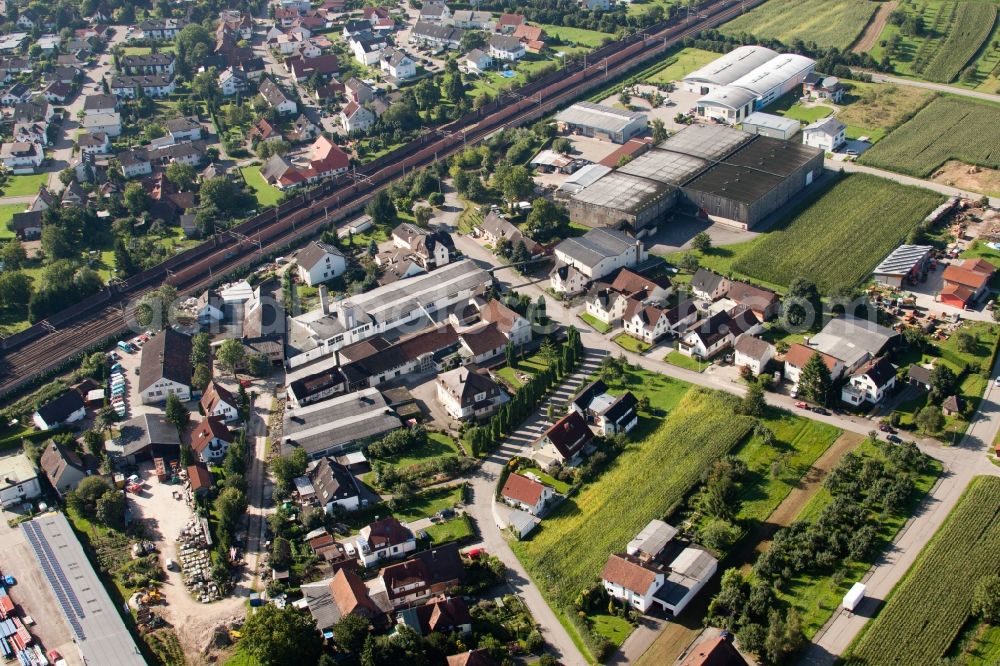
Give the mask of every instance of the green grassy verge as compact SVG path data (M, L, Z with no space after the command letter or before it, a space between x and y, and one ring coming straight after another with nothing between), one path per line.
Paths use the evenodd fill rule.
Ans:
M580 318L595 330L601 334L605 334L612 330L612 326L606 323L601 321L588 313L583 312L579 314Z

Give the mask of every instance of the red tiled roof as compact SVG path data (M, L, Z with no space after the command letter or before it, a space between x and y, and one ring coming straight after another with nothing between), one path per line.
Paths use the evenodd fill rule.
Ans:
M192 492L211 489L212 485L212 480L211 473L205 465L201 464L196 464L188 467L187 472Z
M573 458L593 437L593 433L581 415L577 411L572 411L565 416L561 418L546 431L545 435L565 459Z
M233 442L233 434L225 424L222 417L212 416L203 419L195 428L192 432L189 440L191 448L197 453L203 452L211 440L217 438L228 443Z
M613 554L609 558L602 571L602 579L631 591L641 594L645 594L656 579L656 572L644 567L639 563L621 555Z
M836 365L839 361L834 357L823 353L813 348L797 343L791 345L788 351L785 355L785 362L799 368L803 367L814 354L818 353L828 368L833 371Z
M536 505L541 498L545 487L540 483L519 474L513 473L509 476L502 490L502 496L522 503L531 506Z

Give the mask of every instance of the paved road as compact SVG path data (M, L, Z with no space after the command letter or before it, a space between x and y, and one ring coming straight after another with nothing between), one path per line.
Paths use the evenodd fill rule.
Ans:
M945 474L882 563L874 567L870 577L871 594L882 600L937 529L971 479L978 474L1000 474L1000 469L990 463L985 452L1000 427L1000 390L992 382L967 434L957 447L945 447L935 440L928 438L917 440L920 449L943 462ZM625 354L629 361L649 370L705 387L741 394L745 391L743 384L723 374L709 371L699 373L674 366L653 357L624 352L607 337L589 329L576 316L576 310L547 297L549 316L563 324L574 325L580 330L583 343L588 350L605 350L616 355ZM843 650L864 623L864 616L837 616L831 627L808 652L808 664L831 664L834 656ZM493 482L488 478L475 480L471 512L478 518L487 547L498 553L510 553L498 530L494 530L484 507L492 500ZM876 422L865 418L834 414L824 415L808 413L808 417L834 425L844 430L865 435L876 429ZM558 625L550 609L537 614L536 609L540 594L529 584L518 591L535 598L528 604L537 619L549 632L546 639L565 637L565 631ZM466 236L456 238L457 247L469 257L483 264L495 265L495 258L478 241ZM545 293L540 285L524 279L509 270L496 274L500 281L534 298ZM794 405L795 400L785 395L767 394L769 404L801 413ZM500 461L490 461L484 469L488 474L498 468ZM523 571L515 559L507 564L515 571ZM993 369L993 377L997 376L999 365ZM634 654L640 654L638 646L633 646ZM509 457L509 451L500 455Z
M954 86L943 84L920 81L890 76L881 73L871 72L871 77L874 82L911 86L921 88L963 96L995 102L1000 102L1000 95L976 91Z
M893 180L902 184L920 187L941 193L947 196L960 196L974 200L980 200L983 194L961 189L923 179L907 176L886 170L862 165L855 162L844 161L842 162L827 162L827 168L835 170L841 168L846 172L866 173ZM1000 207L1000 197L990 197L990 205L995 208Z

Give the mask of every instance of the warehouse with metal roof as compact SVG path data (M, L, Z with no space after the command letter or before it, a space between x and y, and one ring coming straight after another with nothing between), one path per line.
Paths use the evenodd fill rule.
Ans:
M929 265L933 246L925 245L901 245L891 252L873 271L873 278L875 282L901 288L905 279L916 283L927 270Z
M570 218L587 226L626 228L636 233L660 225L681 202L697 209L697 215L744 228L751 228L813 182L822 173L824 152L800 143L752 134L724 126L692 125L682 130L643 155L580 190L569 202Z
M556 114L556 121L561 130L574 132L585 136L608 140L621 145L647 128L647 116L642 113L627 111L589 102L579 102Z
M746 132L784 140L790 139L801 130L801 124L799 120L761 112L754 112L744 119L741 125L741 129Z
M815 61L805 56L790 53L779 55L730 84L731 86L746 89L755 94L757 98L757 108L765 107L790 91L800 87L806 76L812 72L815 66Z
M707 94L717 87L727 85L769 61L778 55L775 51L765 47L753 45L739 47L725 54L704 66L690 73L683 78L683 87L688 92Z
M311 459L340 453L381 437L400 426L400 420L377 389L368 388L360 391L325 400L287 411L284 420L284 431L282 440L284 452L294 447L303 447Z
M88 558L64 514L51 511L21 524L21 528L59 604L61 611L73 633L73 640L85 664L125 666L145 666L146 662L123 620L118 607L112 600Z

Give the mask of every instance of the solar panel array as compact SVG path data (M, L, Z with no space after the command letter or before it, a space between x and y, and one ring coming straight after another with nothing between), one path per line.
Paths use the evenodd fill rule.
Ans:
M85 640L86 636L80 621L86 615L80 602L47 541L40 532L40 528L32 522L24 522L21 526L54 592L58 602L66 618L78 640Z

